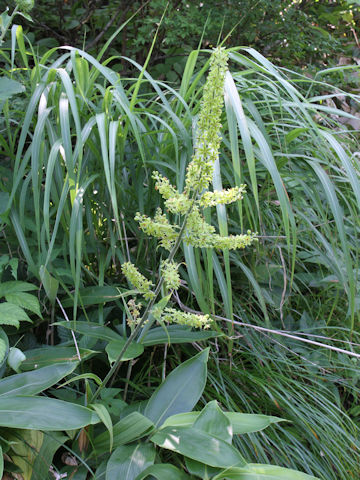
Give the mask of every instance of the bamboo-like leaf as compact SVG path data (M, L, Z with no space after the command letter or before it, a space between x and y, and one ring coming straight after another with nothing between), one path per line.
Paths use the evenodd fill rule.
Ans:
M56 399L44 397L11 396L0 398L0 424L2 427L49 431L61 431L73 429L78 429L99 422L99 417L89 409L73 403L61 401Z
M161 425L169 416L180 413L191 411L199 399L205 386L207 370L207 362L209 350L206 349L201 352L180 365L168 375L166 379L152 395L147 404L144 414L157 426Z

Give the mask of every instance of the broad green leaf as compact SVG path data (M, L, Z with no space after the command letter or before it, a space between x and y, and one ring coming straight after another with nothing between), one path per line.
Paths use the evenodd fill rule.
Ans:
M26 358L26 357L21 350L15 347L11 347L9 351L8 357L7 360L8 364L15 372L19 373L19 368L21 364Z
M156 464L148 467L139 475L136 478L136 480L144 480L148 478L154 478L157 480L186 480L191 478L180 470L174 466L170 464Z
M42 265L39 272L40 273L40 277L45 290L47 296L52 304L54 304L56 299L59 283L53 276L52 277L46 268L46 267Z
M140 342L145 346L150 346L168 343L170 339L170 344L189 343L207 340L219 336L218 332L208 331L193 331L189 328L185 326L175 325L171 325L166 328L166 332L163 327L156 327L148 331L145 336Z
M24 310L20 307L7 302L2 302L4 303L0 303L0 325L8 325L15 326L17 329L19 326L19 321L27 321L32 322Z
M27 282L18 281L14 280L16 281L11 281L0 283L0 297L4 297L6 295L14 293L22 292L26 292L36 290L38 287L32 284Z
M258 414L249 414L233 412L223 412L225 416L229 419L233 430L233 434L242 434L260 431L266 428L271 424L281 422L286 420L277 417ZM161 427L174 426L192 426L199 416L201 412L189 412L181 414L170 416Z
M28 293L21 292L18 292L5 295L5 298L7 302L14 304L25 309L29 310L37 315L41 318L40 305L38 300L35 296Z
M100 340L105 340L110 341L114 340L119 341L123 341L123 338L117 333L108 327L91 322L77 321L78 322L70 321L61 321L54 324L64 328L69 329L81 334L97 338Z
M144 443L145 444L137 444L129 446L121 446L116 449L111 456L108 462L106 472L106 480L113 480L117 479L126 480L135 480L137 476L149 466L153 464L154 462L156 452L153 445Z
M195 477L204 478L211 478L222 471L222 469L214 467L209 466L197 461L190 458L185 458L185 461L186 467L190 474L197 476Z
M79 290L79 298L81 299L81 303L85 306L100 304L116 300L122 297L125 297L134 294L134 291L129 291L122 288L110 286L96 286L92 287L87 287ZM74 301L70 298L71 299L65 299L62 303L63 307L68 307L73 306Z
M20 83L7 77L3 76L1 77L0 78L0 101L3 101L7 99L16 94L22 93L25 91L25 87Z
M55 431L75 430L100 421L96 413L85 407L75 404L51 398L43 397L18 396L0 397L0 426L5 427L32 430Z
M92 404L91 406L96 412L103 423L107 429L109 434L109 452L111 452L113 447L113 426L110 414L106 408L103 404Z
M125 444L129 443L146 435L148 435L154 426L152 422L138 412L133 412L122 419L113 426L113 443L115 448ZM107 431L95 437L94 444L94 448L99 456L100 455L109 451L109 443L110 439L109 432Z
M234 447L228 443L207 433L192 427L167 427L160 430L151 437L151 441L159 446L176 452L210 466L224 468L234 466L242 466L246 465L246 461Z
M33 473L33 465L40 451L43 442L44 434L43 432L36 430L23 430L9 436L8 440L12 442L12 452L14 452L11 457L13 463L21 469L21 476L22 480L30 480Z
M191 411L198 401L202 393L206 383L207 373L207 362L209 350L208 348L180 365L172 372L168 376L165 380L156 390L148 401L144 414L158 426L159 426L169 417L176 414Z
M0 398L18 395L35 395L43 391L59 382L63 378L72 372L77 367L77 362L70 363L61 363L37 369L32 371L9 376L1 380L0 381Z
M293 470L271 465L252 464L248 464L243 468L230 468L213 478L213 480L318 480L317 478L307 474Z
M44 346L42 347L26 351L25 352L26 358L21 366L21 370L26 371L32 370L50 365L67 362L73 362L78 363L79 359L75 347L69 346L70 347L54 346ZM79 348L81 359L83 360L89 357L96 352L86 349Z
M233 433L231 423L230 421L222 411L218 405L217 401L213 401L208 403L200 413L200 414L194 423L192 427L205 432L212 436L216 437L230 444L232 443L232 439Z
M109 362L110 364L116 361L125 344L125 340L124 339L120 340L114 340L108 343L105 349L108 355ZM144 350L144 346L136 343L132 343L126 351L122 358L122 361L126 361L137 357L142 354Z

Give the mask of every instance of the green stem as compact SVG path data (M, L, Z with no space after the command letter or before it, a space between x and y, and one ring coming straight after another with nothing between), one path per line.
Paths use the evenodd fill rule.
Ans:
M119 355L111 368L101 384L97 389L89 402L93 403L98 397L103 388L105 388L112 377L118 370L122 361L123 356L146 322L160 292L164 281L163 277L161 276L156 286L153 298L151 300L147 305L141 320L126 341ZM180 246L189 215L194 205L195 199L197 195L197 190L195 193L188 211L185 216L184 220L175 243L169 255L168 260L172 261Z

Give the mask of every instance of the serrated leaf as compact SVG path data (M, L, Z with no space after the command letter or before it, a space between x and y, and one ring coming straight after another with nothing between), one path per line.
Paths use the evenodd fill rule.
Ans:
M20 292L24 292L36 290L38 287L32 284L27 282L19 281L13 280L15 281L11 281L5 282L0 283L0 297L4 297L6 295L13 293Z
M0 303L0 325L8 325L15 326L17 329L19 326L19 321L27 321L32 322L24 310L20 307L16 305L6 302L2 302L4 303Z
M11 258L9 261L9 265L11 269L12 276L17 280L17 273L19 260L16 258Z
M20 83L7 77L2 76L4 77L0 77L0 101L3 101L7 99L16 94L22 93L25 91L25 87Z
M18 292L5 295L5 298L7 302L14 304L23 308L29 310L37 315L42 318L40 310L40 305L38 300L35 296L28 293L21 292Z

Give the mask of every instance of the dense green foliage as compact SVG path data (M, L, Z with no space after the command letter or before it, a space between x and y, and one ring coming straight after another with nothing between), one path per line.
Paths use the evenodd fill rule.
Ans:
M63 2L38 0L32 15L34 23L29 25L36 39L37 47L44 50L52 46L68 44L81 48L85 46L87 51L98 51L104 43L120 25L132 18L108 50L109 55L121 55L136 59L138 63L143 64L155 33L159 27L158 38L151 61L151 71L155 76L164 75L171 80L180 80L186 60L186 55L198 47L199 42L204 49L215 45L231 32L226 45L238 45L251 46L282 65L326 64L338 53L343 53L347 44L354 44L354 33L360 15L358 2L346 0L329 1L325 0L310 1L306 0L262 0L255 2L251 0L204 1L170 0L133 1L123 0L116 2L70 0ZM121 65L114 65L114 69L123 71L130 67L126 62L121 61ZM165 18L161 19L166 10Z
M131 22L114 32L115 22L96 46L110 39L96 55L75 47L49 49L49 41L31 43L20 27L10 25L21 17L4 13L1 18L0 135L0 438L5 472L21 472L25 480L45 479L67 474L75 479L251 479L297 479L346 480L359 478L359 290L360 180L358 132L346 125L358 121L359 97L331 86L359 67L318 70L316 80L276 67L253 47L227 48L210 69L210 50L196 50L205 12L212 2L200 6L183 2L171 5L159 31L153 36L164 2L150 2ZM90 3L89 21L66 31L50 22L79 20L80 2L55 3L62 13L37 5L33 12L35 40L40 32L39 14L46 18L46 26L82 47L84 28L89 28L91 42L111 17L114 5ZM315 14L323 29L339 18L347 25L351 2L300 2L286 10L287 21L313 23ZM266 2L267 11L248 7L247 23L256 21L261 39L286 2ZM174 54L182 34L188 41L182 63L166 62L157 57ZM223 18L211 13L207 25L214 36L202 40L216 45ZM130 58L117 58L123 33L131 50ZM307 48L290 42L303 56L296 61L308 61L312 46L307 37ZM160 74L174 72L181 81L176 86L157 79ZM240 25L226 43L242 42ZM285 62L298 54L290 48L280 56ZM275 28L273 57L283 32ZM121 11L127 20L137 4ZM255 38L251 41L264 51L266 42ZM129 74L119 76L119 62ZM238 8L228 1L223 11ZM151 49L144 58L144 45Z

